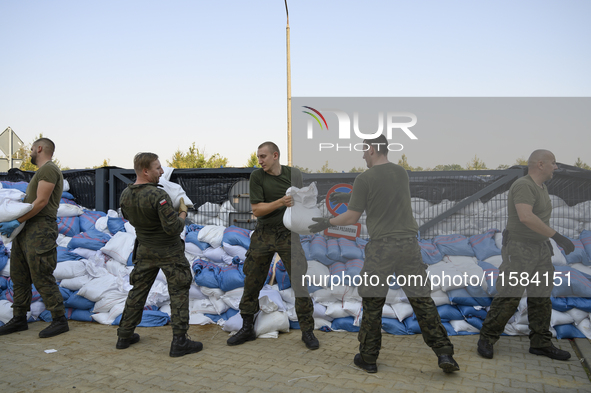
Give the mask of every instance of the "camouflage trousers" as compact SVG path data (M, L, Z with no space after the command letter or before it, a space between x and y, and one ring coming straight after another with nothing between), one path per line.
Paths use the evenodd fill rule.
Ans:
M371 364L376 363L381 347L381 340L382 312L389 286L387 280L389 275L396 273L396 279L405 275L407 284L413 281L413 285L405 285L403 289L409 300L418 321L425 343L438 355L447 354L452 355L454 351L446 330L442 323L437 309L430 295L430 286L428 282L425 267L421 256L420 247L416 238L386 238L388 239L372 240L366 245L364 267L359 275L370 277L374 275L380 280L371 282L378 285L369 285L369 280L357 289L362 299L363 312L360 330L358 336L360 353L364 361ZM422 277L416 280L417 286L410 277Z
M58 236L57 222L53 218L43 217L35 217L26 223L22 230L13 241L10 259L10 271L14 292L13 312L15 316L25 316L30 309L32 297L31 286L33 283L41 296L46 307L51 312L53 321L64 315L65 309L62 296L56 283L53 273L57 264L56 240Z
M551 262L552 251L550 243L532 243L509 241L502 249L502 255L503 261L499 269L499 274L504 273L504 280L497 279L497 294L494 298L480 332L480 337L493 345L504 331L506 324L514 314L524 292L527 288L527 297L530 346L534 348L540 348L550 346L552 335L549 330L552 310L550 298L553 287L554 268ZM511 273L520 277L523 272L529 278L533 278L537 273L540 283L531 283L527 286L522 286L519 280L516 285L510 285L509 278ZM545 274L550 278L546 286Z
M192 276L189 264L184 254L184 247L179 238L180 245L171 247L167 249L154 249L140 244L137 249L137 253L134 257L134 268L130 276L130 284L134 286L129 292L119 327L117 333L120 338L128 338L132 336L137 325L141 322L143 311L147 297L161 268L166 277L171 303L171 314L173 333L175 335L185 334L189 328L189 291L192 280Z
M251 237L251 243L246 255L244 266L245 282L243 295L239 306L241 314L256 314L259 310L259 294L265 283L274 254L278 253L288 273L296 297L295 308L300 327L304 331L310 331L314 329L313 304L306 287L303 285L302 278L307 272L307 261L298 235L290 231L283 226L266 226L258 224Z

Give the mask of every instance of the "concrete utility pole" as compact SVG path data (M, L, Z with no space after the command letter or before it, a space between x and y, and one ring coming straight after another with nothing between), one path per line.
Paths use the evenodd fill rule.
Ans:
M288 166L292 166L292 132L291 109L291 76L290 53L290 35L289 18L288 11L287 0L284 0L285 4L287 20L286 32L287 48L287 117L288 139Z

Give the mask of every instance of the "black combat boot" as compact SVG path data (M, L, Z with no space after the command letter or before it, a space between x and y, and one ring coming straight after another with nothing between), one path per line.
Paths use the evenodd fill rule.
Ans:
M256 333L254 329L254 315L250 314L241 314L243 321L243 326L234 336L230 337L227 341L227 345L233 346L242 344L248 341L252 341L256 339Z
M130 337L128 338L121 338L119 337L115 347L118 349L125 349L129 347L131 345L136 343L140 341L140 337L139 334L135 333Z
M4 325L0 327L0 335L4 335L26 330L28 329L28 325L26 316L15 316Z
M50 325L46 328L39 332L39 338L47 338L55 336L69 331L69 328L67 318L64 316L62 316L52 321Z
M311 350L315 350L319 348L319 342L312 331L302 331L302 340L305 344L307 348Z
M191 341L187 334L186 334L174 335L173 334L173 338L169 355L171 357L179 357L184 355L198 352L202 350L203 346L201 342Z

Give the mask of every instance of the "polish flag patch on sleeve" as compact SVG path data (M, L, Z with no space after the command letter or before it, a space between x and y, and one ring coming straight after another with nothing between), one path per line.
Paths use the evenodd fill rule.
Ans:
M159 202L159 203L161 206L166 204L167 203L166 199L164 199Z

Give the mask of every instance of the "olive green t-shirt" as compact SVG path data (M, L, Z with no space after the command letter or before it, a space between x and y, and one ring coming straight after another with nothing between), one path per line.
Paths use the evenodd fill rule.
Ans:
M285 196L287 189L292 186L302 188L302 175L299 169L281 165L281 172L278 176L270 175L261 168L256 170L251 173L249 183L250 203L253 204L273 202ZM258 222L265 225L279 225L283 226L283 216L287 207L283 206L266 215L257 218Z
M518 241L530 241L543 242L549 238L532 230L520 221L517 212L515 205L521 203L531 205L533 213L541 219L544 224L549 225L549 220L551 215L552 207L547 188L544 183L540 188L531 177L529 174L516 180L510 188L508 196L508 216L507 229L510 234L510 239Z
M55 186L50 196L47 205L34 217L50 217L57 220L57 213L63 189L63 176L61 171L53 161L48 161L36 171L27 188L26 193L25 203L33 203L37 198L38 183L42 180L56 185Z
M347 208L357 212L366 211L367 217L366 224L370 238L375 240L386 237L408 238L417 236L418 226L412 214L409 178L405 168L390 162L388 163L374 166L356 177L353 187L351 198Z

